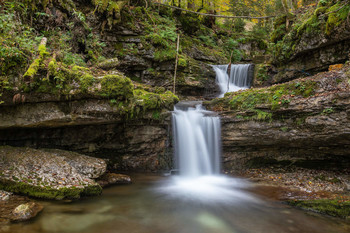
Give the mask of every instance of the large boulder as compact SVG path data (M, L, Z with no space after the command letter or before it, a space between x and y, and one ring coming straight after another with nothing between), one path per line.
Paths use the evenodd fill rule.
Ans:
M102 190L100 186L92 179L104 173L106 169L106 163L101 159L91 158L80 154L57 150L49 151L39 150L28 148L18 148L6 146L0 148L0 188L4 190L22 194L35 197L50 199L77 198L88 195L96 195L100 194Z

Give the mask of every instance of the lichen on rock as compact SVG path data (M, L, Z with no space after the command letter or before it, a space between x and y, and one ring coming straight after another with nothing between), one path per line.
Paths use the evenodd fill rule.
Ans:
M52 151L37 150L28 148L17 148L5 146L0 148L0 165L1 169L0 178L0 188L9 191L35 197L49 199L79 198L80 196L97 195L101 193L101 188L96 182L91 179L105 173L106 165L103 160L90 158L79 154L56 150Z

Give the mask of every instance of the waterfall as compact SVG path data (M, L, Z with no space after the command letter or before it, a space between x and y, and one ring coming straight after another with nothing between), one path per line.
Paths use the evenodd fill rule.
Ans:
M175 108L173 114L173 131L174 145L176 165L181 176L192 177L196 177L206 175L212 175L219 174L220 170L221 145L220 138L221 137L220 120L218 116L213 116L212 112L206 110L199 104L194 107L186 106L186 103L179 103Z
M216 73L216 81L220 88L221 93L219 97L223 97L223 95L227 92L232 92L240 90L249 88L250 86L249 73L250 64L232 64L231 67L230 78L227 73L228 67L228 65L217 65L213 66L213 68Z

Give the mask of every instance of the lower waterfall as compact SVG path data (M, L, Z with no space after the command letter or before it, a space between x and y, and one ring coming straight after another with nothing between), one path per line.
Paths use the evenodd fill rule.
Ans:
M181 176L195 176L219 174L220 170L221 144L220 139L221 135L220 124L220 120L218 116L210 116L214 113L205 110L201 105L196 105L195 108L190 107L185 111L182 106L177 105L173 113L173 133L175 157L176 165Z
M250 185L242 179L229 177L220 174L221 154L221 125L220 118L213 112L205 110L201 103L193 101L194 102L181 102L176 105L172 114L174 151L175 167L179 174L171 177L171 182L161 185L159 191L168 195L168 197L178 198L193 201L197 201L208 204L219 202L224 203L241 202L243 201L254 202L258 201L253 196L242 190Z

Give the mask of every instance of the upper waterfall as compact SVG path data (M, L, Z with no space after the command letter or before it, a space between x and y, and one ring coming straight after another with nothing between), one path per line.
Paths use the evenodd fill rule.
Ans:
M232 64L231 66L230 77L228 74L228 69L229 65L214 65L213 68L216 73L216 81L220 88L221 93L219 97L221 97L227 92L232 92L240 90L249 88L250 86L249 72L250 64Z

